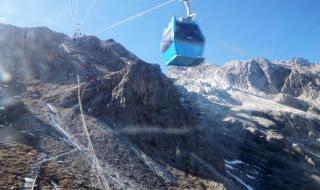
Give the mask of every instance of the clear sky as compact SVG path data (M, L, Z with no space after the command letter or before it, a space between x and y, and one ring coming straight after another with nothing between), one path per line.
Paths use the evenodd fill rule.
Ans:
M200 25L207 40L205 55L207 62L221 65L228 61L238 59L243 60L255 57L265 57L271 60L276 59L289 59L296 56L304 57L313 62L320 62L320 0L192 0L192 8L197 14L197 20ZM176 1L152 12L108 31L97 34L98 38L105 39L112 38L119 42L141 58L152 63L159 63L165 71L165 66L159 48L163 30L173 15L180 16L185 14L184 5L177 0ZM0 0L0 21L19 26L46 26L56 31L62 32L71 36L73 32L71 21L70 5L69 0ZM165 2L169 0L96 0L91 13L81 27L83 33L88 34L118 22L126 18ZM82 22L93 0L75 0L74 9L78 8L78 20Z

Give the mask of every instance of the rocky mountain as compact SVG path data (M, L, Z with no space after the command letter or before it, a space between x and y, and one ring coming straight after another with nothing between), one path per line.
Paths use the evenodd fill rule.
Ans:
M178 67L171 67L167 75L173 79L183 95L185 101L192 102L201 118L199 122L206 122L202 124L216 134L213 138L222 150L225 160L225 168L227 173L248 189L319 189L320 133L320 118L319 111L320 77L319 66L300 58L291 61L271 62L266 59L254 59L246 61L232 61L220 67L213 65L202 65L188 68Z
M295 58L290 61L276 61L273 63L266 59L259 58L246 61L232 61L227 63L221 67L219 67L212 65L202 65L201 68L192 68L192 74L187 70L190 68L172 68L169 72L169 77L187 77L184 75L189 75L188 77L200 79L214 85L225 89L230 88L236 89L265 97L275 98L275 96L282 96L278 99L286 99L295 100L299 102L303 101L311 107L319 107L320 99L320 72L318 64L313 64L302 58Z
M234 189L240 187L224 173L224 165L222 156L216 153L207 139L202 138L204 132L197 127L194 117L187 106L181 103L181 94L171 81L161 71L159 65L145 63L113 40L102 41L92 36L85 36L75 40L63 34L57 33L45 28L20 28L8 25L0 25L1 88L0 133L0 189L30 189L34 183L36 189L190 189L207 188L224 189L228 187ZM83 109L79 107L78 96L79 94ZM203 163L211 163L208 169ZM77 83L77 75L80 79L80 84Z
M113 40L101 40L93 36L84 36L75 40L65 35L46 28L20 28L9 25L0 24L0 175L0 189L30 189L34 184L34 189L215 189L316 189L319 185L319 124L319 67L298 59L294 62L271 62L265 59L257 59L244 62L231 62L222 67L211 65L202 65L190 68L169 68L168 77L161 72L159 65L146 63Z

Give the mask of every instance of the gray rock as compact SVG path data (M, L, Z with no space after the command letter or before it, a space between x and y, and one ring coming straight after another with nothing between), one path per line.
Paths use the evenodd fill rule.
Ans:
M319 101L319 67L300 58L292 61L276 61L272 63L265 59L255 59L247 61L232 61L223 66L219 67L212 65L201 65L190 68L170 68L168 74L174 81L181 91L185 101L192 102L194 107L200 118L199 122L208 130L207 135L216 140L215 144L225 157L225 171L237 180L241 179L244 184L254 189L317 189L319 185L316 179L310 177L319 175L319 148L318 141L320 134L320 115L316 108ZM216 93L217 89L224 93ZM232 103L232 99L239 103Z
M302 100L300 100L289 95L281 94L282 93L278 94L275 98L275 101L279 103L299 109L303 111L308 111L309 107L309 104L306 102Z

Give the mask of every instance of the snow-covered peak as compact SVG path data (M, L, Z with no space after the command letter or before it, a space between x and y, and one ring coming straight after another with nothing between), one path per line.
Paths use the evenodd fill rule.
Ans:
M274 96L281 93L312 103L313 102L320 102L320 90L319 86L320 76L319 77L320 68L318 65L312 64L307 60L302 58L295 58L289 61L277 61L271 62L267 59L263 58L257 58L244 61L239 61L233 60L220 67L215 65L209 65L205 64L193 67L175 67L169 69L168 74L170 78L175 78L178 84L183 86L193 92L203 94L207 96L216 95L216 89L235 89L257 95L266 97L270 96ZM304 81L302 83L298 81Z
M300 57L295 57L290 60L274 60L273 63L275 64L289 66L310 66L312 63L308 60L304 58Z

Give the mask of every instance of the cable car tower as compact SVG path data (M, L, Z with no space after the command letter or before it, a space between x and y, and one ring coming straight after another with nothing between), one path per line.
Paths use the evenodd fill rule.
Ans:
M80 38L82 35L80 27L80 23L77 23L75 28L75 32L73 38L75 39L73 40Z
M171 21L168 25L164 31L162 40L161 45L161 51L165 60L167 65L184 66L192 66L200 64L204 61L203 55L205 43L205 38L198 24L194 21L196 14L192 13L190 5L190 0L183 0L186 7L186 11L187 13L186 17L178 19L176 17L172 17Z

